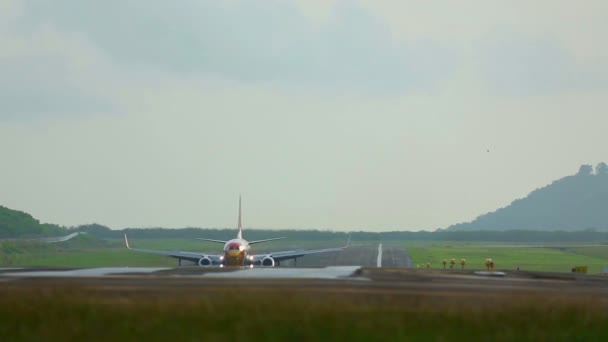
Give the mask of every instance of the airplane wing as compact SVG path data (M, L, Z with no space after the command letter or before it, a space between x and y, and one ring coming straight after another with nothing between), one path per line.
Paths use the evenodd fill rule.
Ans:
M69 240L81 234L87 234L84 232L75 232L64 236L56 237L34 238L16 238L0 239L0 241L29 241L36 242L53 243L64 242Z
M195 238L196 240L200 240L210 242L220 243L224 244L228 241L220 240L213 239L199 238Z
M346 245L342 247L327 248L323 249L307 250L300 250L284 251L272 252L264 254L252 255L252 264L258 264L262 263L264 259L270 258L274 261L282 261L296 258L308 255L332 252L338 252L343 250L349 247L350 243L350 235Z
M162 255L182 260L186 260L195 262L202 266L220 265L224 256L220 255L195 252L179 251L163 251L157 250L139 249L130 247L126 234L125 235L125 243L127 248L132 251L136 252L152 254Z
M266 254L256 255L253 256L254 260L260 260L266 257L272 257L276 261L280 261L292 259L303 256L307 255L341 251L346 247L341 247L337 248L332 248L312 250L302 250L284 251L274 252Z
M62 242L67 241L81 234L87 234L84 232L75 232L65 236L57 237L50 237L46 238L32 239L32 241L36 241L50 243Z
M250 245L258 243L273 241L278 240L285 239L285 237L278 237L276 238L272 238L260 240L250 241L249 242Z

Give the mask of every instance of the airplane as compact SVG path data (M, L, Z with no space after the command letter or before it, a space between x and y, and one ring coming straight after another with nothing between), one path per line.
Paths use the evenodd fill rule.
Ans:
M175 251L163 251L131 248L128 241L127 235L125 233L125 244L128 249L135 252L163 255L178 259L178 265L181 266L182 260L194 262L202 267L206 267L217 266L222 267L227 266L248 267L253 268L254 266L271 267L279 266L282 261L293 259L296 263L298 258L307 255L340 251L346 248L350 245L350 235L345 246L341 247L311 250L299 250L272 252L261 254L251 254L251 245L259 243L282 239L285 237L274 238L252 241L248 241L243 238L243 231L241 217L241 199L239 196L239 206L238 229L236 238L227 241L221 240L198 238L200 240L224 244L223 254L212 254L195 252Z

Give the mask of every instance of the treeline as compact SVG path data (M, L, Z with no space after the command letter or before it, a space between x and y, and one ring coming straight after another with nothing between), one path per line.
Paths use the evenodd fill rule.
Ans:
M493 241L500 242L536 243L545 242L587 242L604 243L608 244L608 231L602 231L589 230L579 231L541 231L519 230L495 231L457 231L440 230L433 232L428 232L424 231L416 232L387 232L381 233L384 241L397 240L454 241L468 242L466 241L477 242Z
M244 233L247 240L256 240L274 237L285 237L291 240L323 241L328 240L345 240L350 233L352 241L398 241L415 240L438 241L485 241L508 242L578 242L582 241L601 243L608 242L608 231L597 231L592 229L573 231L515 230L496 231L492 230L439 230L434 232L422 231L416 232L404 231L382 232L365 232L361 231L348 233L342 232L314 230L292 230L246 229ZM134 238L157 239L184 238L188 239L201 238L228 240L236 236L236 229L215 229L193 228L174 229L154 228L129 228L121 230L113 230L103 225L95 224L67 228L51 224L42 224L29 214L0 206L0 239L7 238L21 238L53 236L63 235L76 231L86 232L95 237L106 239L120 239L126 233Z
M224 229L190 228L177 229L155 228L128 228L120 230L111 230L110 228L97 224L93 224L72 228L76 231L81 231L102 238L123 238L125 233L130 237L146 239L160 239L183 238L189 239L200 238L205 238L221 240L228 240L236 237L236 228ZM285 237L289 239L315 241L342 239L346 240L348 233L342 232L311 230L291 230L245 229L243 234L247 240L258 240L275 237ZM379 235L375 233L359 232L355 234L361 239L379 239Z
M390 232L341 232L314 230L285 230L247 229L244 233L247 240L255 240L273 237L285 237L291 240L321 241L328 240L345 240L350 233L351 241L456 241L475 241L518 242L522 243L559 242L585 242L608 243L608 232L603 232L590 230L584 231L557 231L553 232L543 231L512 230L508 231L451 231L443 230L432 232L425 231L413 232L396 231ZM134 238L149 239L162 239L179 238L192 239L201 237L222 240L227 240L235 237L235 229L209 229L195 228L173 229L154 228L150 229L133 229L113 230L100 225L79 226L78 231L84 231L99 238L116 239L123 238L125 233Z
M50 224L42 224L29 214L24 212L10 209L0 205L0 238L31 237L36 237L53 236L66 234L67 229L58 225Z

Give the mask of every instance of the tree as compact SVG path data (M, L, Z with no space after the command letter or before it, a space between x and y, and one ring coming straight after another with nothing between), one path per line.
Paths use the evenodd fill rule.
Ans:
M606 163L602 162L598 164L595 169L595 174L598 175L608 175L608 166Z
M581 166L579 169L578 175L592 175L593 173L593 169L592 165L591 165L583 164L585 165L581 165Z

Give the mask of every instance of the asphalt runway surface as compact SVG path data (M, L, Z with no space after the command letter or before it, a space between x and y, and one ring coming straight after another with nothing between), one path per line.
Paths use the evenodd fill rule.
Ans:
M102 276L73 277L45 275L41 276L21 276L13 270L8 276L6 271L0 271L0 295L10 296L11 292L32 289L56 290L77 288L96 296L117 296L132 295L141 296L152 295L173 296L211 294L215 291L224 291L228 289L256 292L268 292L297 291L304 293L331 294L349 293L364 296L391 296L438 300L437 305L441 305L442 298L454 301L466 301L474 305L477 300L485 303L489 300L509 298L513 300L541 296L570 297L604 302L608 301L608 277L549 273L522 272L506 273L503 277L475 275L473 271L453 271L397 268L355 268L349 276L330 278L317 277L301 278L288 276L268 277L223 277L218 273L230 274L234 271L202 269L198 267L182 267L147 273L124 273ZM204 274L216 274L218 277L209 277ZM23 273L34 271L31 269L23 269ZM254 274L255 270L242 270ZM284 270L293 271L298 269L284 268Z
M371 244L369 245L353 245L339 252L326 253L314 255L310 255L297 259L297 261L290 260L281 264L281 266L310 268L332 266L350 266L355 265L365 267L378 267L378 244ZM383 242L381 267L411 267L411 260L406 250L400 246L392 246Z

